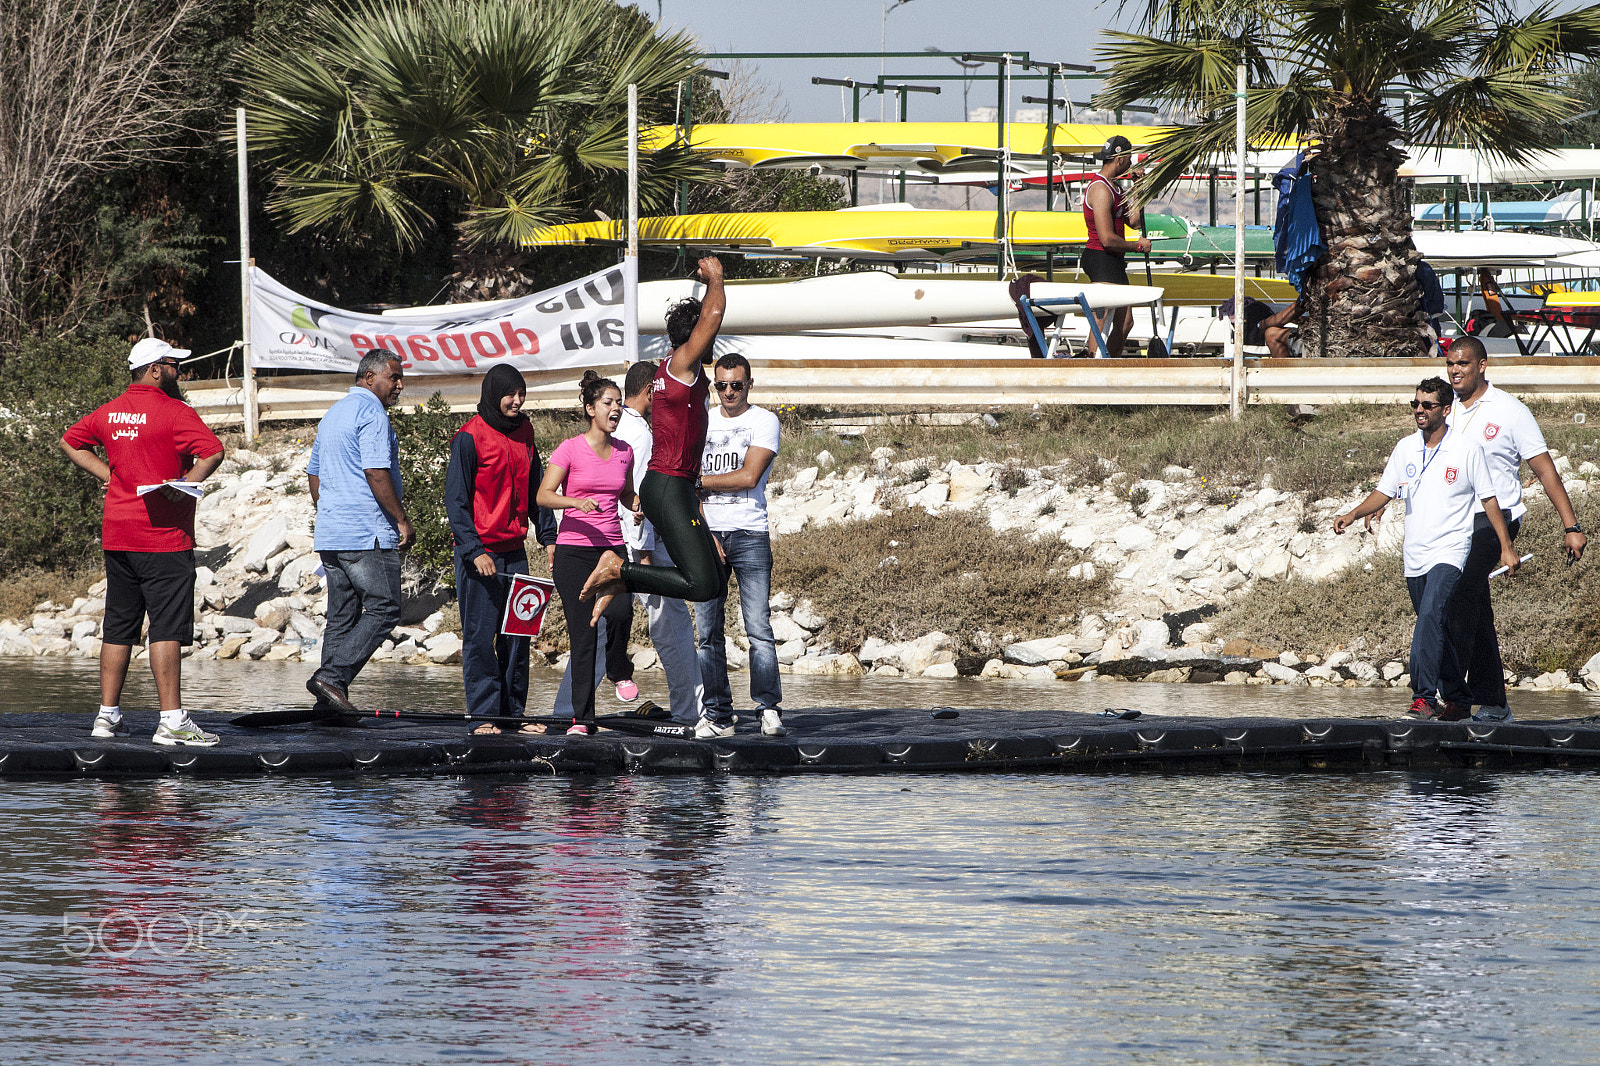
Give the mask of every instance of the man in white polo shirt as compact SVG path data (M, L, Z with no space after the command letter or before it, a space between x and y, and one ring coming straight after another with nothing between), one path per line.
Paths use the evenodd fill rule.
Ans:
M1435 377L1420 382L1411 405L1418 433L1403 438L1394 449L1377 488L1358 506L1335 519L1334 532L1339 535L1353 522L1383 508L1392 498L1403 501L1405 508L1403 560L1409 595L1417 615L1410 653L1410 675L1414 698L1408 713L1418 718L1457 722L1470 716L1469 694L1445 627L1445 609L1460 579L1471 546L1474 509L1480 505L1500 545L1499 562L1515 572L1519 563L1481 451L1446 423L1453 393L1445 380Z
M780 428L777 416L748 402L753 381L749 361L735 352L718 358L712 379L718 403L710 413L699 482L707 525L722 546L727 566L738 579L743 622L748 641L751 696L760 711L762 733L773 737L788 733L781 716L781 684L770 615L772 557L765 490L772 463L779 448ZM731 688L727 673L724 631L726 584L720 597L694 605L705 710L696 732L701 737L731 736L734 728Z
M1527 508L1522 498L1520 463L1527 461L1564 525L1564 552L1570 564L1582 557L1586 539L1536 421L1522 401L1494 387L1486 379L1488 357L1483 344L1474 337L1456 339L1446 357L1446 370L1456 397L1450 419L1454 432L1481 449L1512 539L1516 537ZM1480 720L1506 721L1511 719L1504 682L1504 669L1497 639L1487 574L1498 564L1499 544L1484 514L1476 514L1471 548L1448 612L1449 638L1455 648Z

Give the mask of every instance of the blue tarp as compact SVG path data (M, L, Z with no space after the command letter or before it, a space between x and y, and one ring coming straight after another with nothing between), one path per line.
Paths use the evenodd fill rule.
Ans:
M1310 173L1304 168L1304 153L1298 153L1293 160L1274 176L1273 183L1279 194L1274 230L1275 268L1290 281L1298 292L1302 287L1304 276L1326 251L1313 208Z

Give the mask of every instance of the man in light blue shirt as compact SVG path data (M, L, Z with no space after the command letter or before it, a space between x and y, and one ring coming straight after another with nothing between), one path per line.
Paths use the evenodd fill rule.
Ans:
M326 572L328 600L320 666L306 684L320 705L347 712L359 711L347 696L350 684L400 620L401 592L399 552L410 548L416 536L404 508L397 439L386 411L397 402L404 385L401 358L383 348L365 352L356 372L356 384L321 420L307 468L309 490L317 509L314 546Z

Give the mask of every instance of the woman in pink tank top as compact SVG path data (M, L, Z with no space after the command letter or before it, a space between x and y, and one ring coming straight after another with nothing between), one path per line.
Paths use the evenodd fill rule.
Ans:
M618 506L636 507L631 471L633 454L630 446L612 436L622 416L623 396L616 383L587 370L580 385L584 415L589 419L585 432L562 442L550 456L536 499L538 505L563 512L559 522L552 576L561 599L570 645L571 693L575 719L569 734L591 733L595 709L596 625L600 616L607 620L606 662L608 676L618 687L620 697L625 687L637 695L633 682L633 665L627 649L633 614L632 596L615 597L594 617L580 598L584 582L606 552L624 552Z

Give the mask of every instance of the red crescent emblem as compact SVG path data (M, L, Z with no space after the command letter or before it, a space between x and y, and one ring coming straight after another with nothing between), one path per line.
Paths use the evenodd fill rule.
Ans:
M1445 480L1447 484L1454 484L1458 476L1458 472L1457 468L1451 467L1447 467L1445 471Z
M1498 434L1500 430L1500 426L1490 423L1484 426L1483 435L1485 440L1493 440Z

